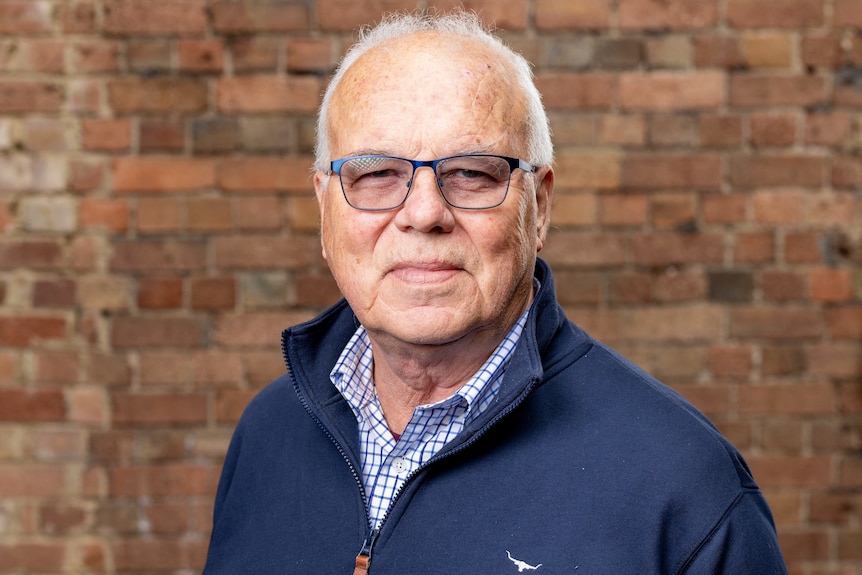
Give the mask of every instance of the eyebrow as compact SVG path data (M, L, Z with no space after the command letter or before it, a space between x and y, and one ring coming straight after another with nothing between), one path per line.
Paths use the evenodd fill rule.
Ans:
M348 154L342 157L369 156L373 155L380 156L404 157L386 150L370 148L364 148L349 152ZM441 157L447 157L460 155L479 154L491 154L495 153L490 146L486 145L470 147L452 154Z

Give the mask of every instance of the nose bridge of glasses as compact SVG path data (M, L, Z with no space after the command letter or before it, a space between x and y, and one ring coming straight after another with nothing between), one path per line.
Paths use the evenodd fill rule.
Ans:
M437 166L439 165L437 160L409 160L413 167L413 171L410 179L408 183L408 190L412 188L418 172L421 168L429 168L439 190L442 191L442 182L437 173Z

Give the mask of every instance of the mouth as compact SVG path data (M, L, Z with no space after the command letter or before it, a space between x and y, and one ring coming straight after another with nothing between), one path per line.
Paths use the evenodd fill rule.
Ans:
M402 262L393 267L389 273L403 283L418 285L431 285L445 282L453 278L463 270L460 267L443 262Z

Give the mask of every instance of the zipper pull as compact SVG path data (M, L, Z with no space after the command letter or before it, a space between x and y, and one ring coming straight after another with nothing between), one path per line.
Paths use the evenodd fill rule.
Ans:
M369 530L364 541L361 549L355 560L355 567L353 575L367 575L371 562L371 555L373 546L379 533L378 529L374 528Z

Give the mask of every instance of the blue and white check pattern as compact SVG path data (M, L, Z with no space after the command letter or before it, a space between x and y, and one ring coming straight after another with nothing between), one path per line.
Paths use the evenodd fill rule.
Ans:
M394 439L385 420L373 382L373 362L371 345L366 330L360 326L346 346L330 375L332 381L351 407L358 420L363 479L368 501L370 525L377 527L384 517L391 501L408 476L432 457L463 430L464 426L488 408L497 396L506 367L524 327L529 312L525 312L485 363L469 381L448 398L435 403L416 407L412 416L399 440Z

